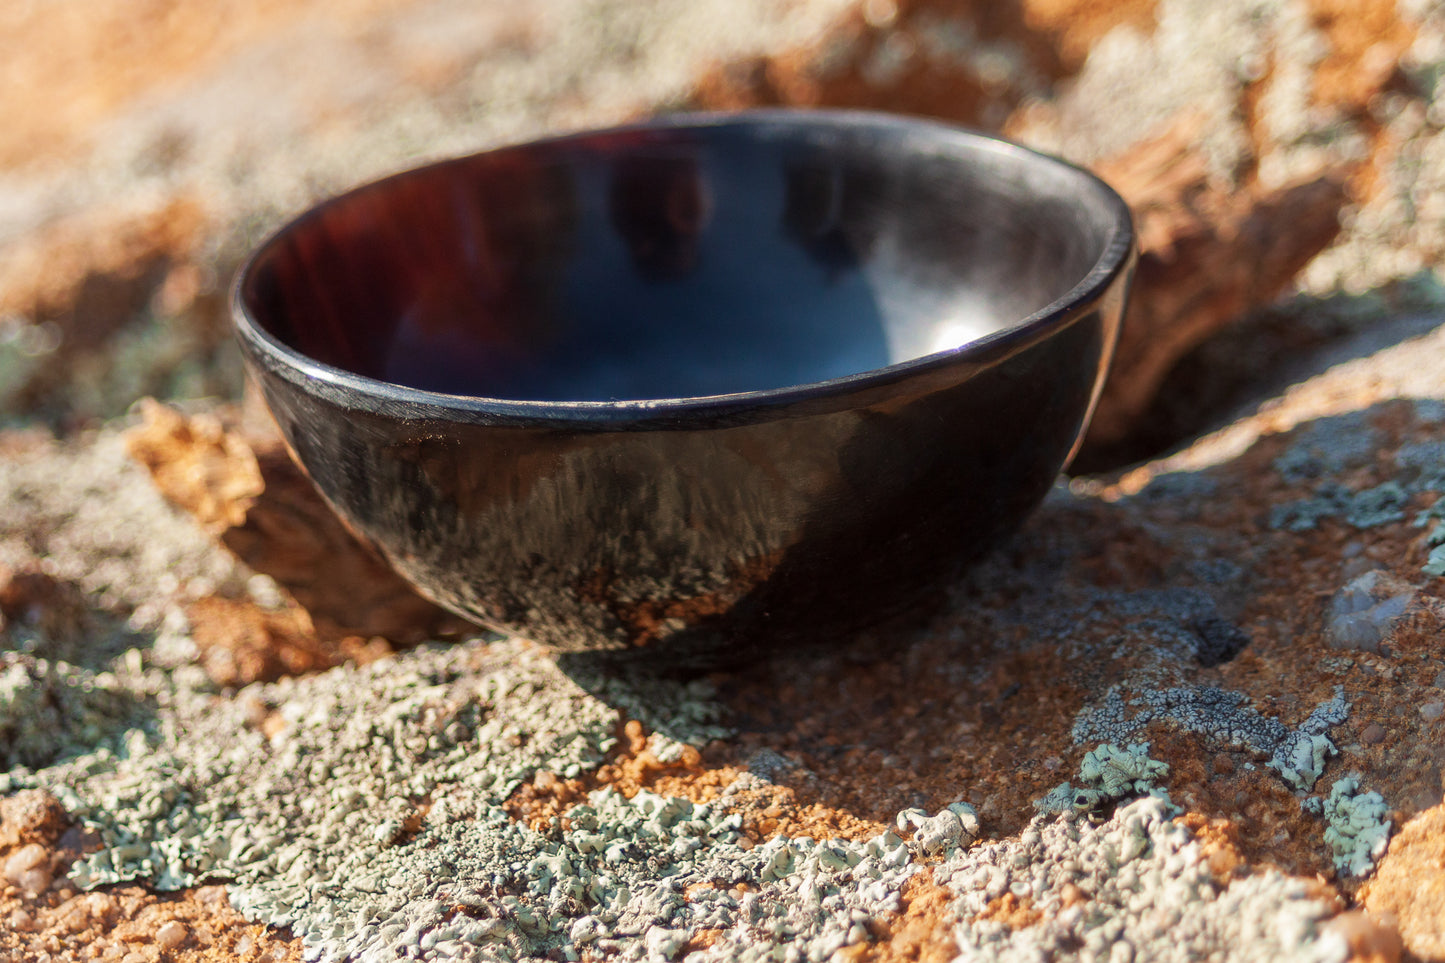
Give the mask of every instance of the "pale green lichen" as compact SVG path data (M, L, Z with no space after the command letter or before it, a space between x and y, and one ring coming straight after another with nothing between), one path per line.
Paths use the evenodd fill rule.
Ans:
M141 467L128 457L120 426L109 426L87 440L71 443L48 442L0 460L0 564L20 572L39 564L47 576L77 588L90 606L139 633L154 633L180 602L205 594L244 595L251 573L188 518L166 503Z
M925 810L911 809L900 812L897 817L898 828L903 831L912 830L914 842L924 854L935 855L971 841L979 835L979 822L976 810L968 803L953 803L932 817Z
M110 673L97 673L62 662L52 662L25 654L0 652L0 770L44 767L65 756L79 754L107 744L133 726L141 724L148 712L141 696L125 687Z
M1445 491L1445 441L1431 440L1401 446L1395 457L1395 463L1401 470L1403 479L1412 491Z
M1313 497L1276 505L1270 510L1269 523L1272 528L1296 532L1312 530L1325 518L1340 517L1356 528L1367 529L1404 520L1410 492L1394 479L1360 491L1352 491L1332 479L1319 485Z
M1116 800L1147 794L1168 797L1155 783L1169 774L1169 764L1149 758L1149 743L1134 744L1123 748L1106 742L1085 755L1080 767L1077 786L1069 782L1062 783L1036 802L1035 807L1041 814L1056 814L1068 811L1083 812L1091 811Z
M1328 729L1346 721L1351 704L1345 699L1342 687L1337 687L1333 697L1315 708L1308 717L1277 746L1268 764L1288 783L1297 789L1308 791L1322 774L1327 759L1338 752L1337 746L1324 734Z
M1308 790L1321 775L1327 759L1338 751L1325 732L1346 720L1350 706L1339 686L1332 698L1316 707L1293 731L1277 719L1265 716L1246 704L1244 695L1210 686L1181 686L1163 690L1146 691L1128 702L1119 687L1111 688L1102 701L1079 710L1072 731L1075 740L1105 739L1120 742L1140 734L1150 722L1165 721L1229 747L1269 754L1269 766L1294 788Z
M783 948L799 960L824 960L843 946L869 939L871 921L897 911L904 884L924 860L945 859L975 838L979 823L971 807L959 802L936 814L908 810L898 818L913 840L888 831L867 842L778 837L755 847L740 837L741 816L726 810L733 793L756 787L757 777L744 773L713 807L644 792L629 800L608 789L598 792L542 833L514 821L501 806L521 782L545 771L567 779L599 766L613 741L621 706L643 711L667 736L661 746L725 735L705 682L680 682L630 675L574 679L541 651L518 641L478 641L456 646L426 647L363 668L351 667L244 689L229 698L187 683L181 672L151 734L132 729L114 751L98 750L18 778L18 784L48 787L105 845L76 863L71 876L85 888L138 878L161 890L226 879L233 904L252 919L293 928L313 959L574 957L583 949L626 960L673 956L703 929L713 932L713 945L692 959L763 961ZM268 737L256 729L254 717L270 710L285 724Z
M1425 539L1425 544L1429 552L1426 563L1421 567L1424 573L1436 577L1445 576L1445 520L1445 496L1438 499L1428 508L1418 513L1413 523L1418 527L1432 525Z
M1325 841L1331 846L1334 864L1342 875L1365 876L1373 869L1375 863L1384 853L1388 844L1392 822L1386 818L1389 809L1379 792L1361 792L1358 773L1336 780L1322 806L1322 812L1328 824L1324 834Z
M1295 483L1338 475L1350 469L1360 467L1373 461L1382 440L1380 432L1371 424L1367 412L1356 411L1319 419L1308 423L1296 430L1289 446L1273 461L1272 466L1286 482Z
M1165 799L1149 796L1120 805L1107 821L1066 810L1056 817L1037 816L1019 836L962 850L933 870L934 876L956 894L958 956L954 963L1027 963L1040 960L1142 960L1185 963L1200 959L1239 960L1280 960L1341 963L1350 955L1345 941L1323 927L1333 910L1310 896L1310 883L1269 870L1219 883L1194 835L1172 818L1174 811ZM987 911L1006 895L1028 904L1038 921L1022 927Z
M232 700L217 700L208 693L179 693L173 712L162 718L157 742L120 758L93 754L35 776L101 837L107 847L75 864L74 877L85 887L144 877L163 889L187 886L212 877L262 884L356 872L379 848L387 848L439 787L464 786L469 795L497 805L525 778L542 768L569 779L600 763L612 741L618 714L559 673L549 659L507 646L481 648L477 645L423 649L390 663L249 687ZM256 706L275 705L285 727L269 739L248 721Z

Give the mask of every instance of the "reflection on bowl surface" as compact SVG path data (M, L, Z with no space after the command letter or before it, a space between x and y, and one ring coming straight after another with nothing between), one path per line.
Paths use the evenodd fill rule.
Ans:
M424 592L464 614L563 648L665 650L674 659L713 660L831 636L900 610L1016 526L1047 490L1076 445L1108 362L1133 257L1129 214L1115 194L1085 172L993 139L928 122L864 113L771 111L729 116L679 118L512 147L407 172L330 200L265 243L238 279L234 308L242 347L295 455L342 516Z

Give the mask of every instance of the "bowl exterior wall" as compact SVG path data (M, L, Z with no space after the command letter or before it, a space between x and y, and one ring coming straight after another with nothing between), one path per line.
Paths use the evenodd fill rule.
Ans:
M834 385L784 403L726 406L640 420L575 425L490 417L437 405L379 400L343 383L330 383L288 367L242 338L248 362L295 457L343 519L425 594L471 619L566 650L640 650L687 662L730 661L807 642L826 641L914 606L1017 527L1048 491L1076 447L1102 381L1122 314L1128 270L1033 337L962 349L955 357L856 386Z

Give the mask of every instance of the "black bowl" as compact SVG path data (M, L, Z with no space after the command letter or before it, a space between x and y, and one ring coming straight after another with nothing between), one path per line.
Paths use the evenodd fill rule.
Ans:
M869 113L772 111L726 116L683 117L515 146L399 174L323 203L266 241L237 279L233 310L243 351L296 458L343 519L425 594L460 614L565 650L646 650L685 660L723 661L847 633L906 608L1015 528L1040 501L1075 450L1108 366L1133 261L1132 222L1121 198L1089 173L1014 145L937 123Z

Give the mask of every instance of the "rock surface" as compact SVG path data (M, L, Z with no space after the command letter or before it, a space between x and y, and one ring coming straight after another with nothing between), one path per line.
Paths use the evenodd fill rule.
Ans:
M1378 874L1361 893L1361 901L1372 913L1396 918L1402 939L1418 958L1430 960L1445 958L1445 929L1440 922L1445 916L1445 808L1437 806L1407 822L1391 841L1391 853L1381 864Z
M1428 826L1442 799L1439 721L1423 713L1445 672L1438 579L1422 572L1442 478L1427 455L1445 448L1445 401L1408 396L1419 369L1445 360L1445 327L1304 383L1273 406L1165 462L1060 489L1007 550L967 575L933 625L875 632L824 651L691 682L611 673L503 639L424 647L372 662L226 689L202 672L184 608L172 607L156 629L135 621L131 648L89 668L63 660L40 621L10 622L7 679L23 668L0 721L31 742L42 736L23 698L43 672L67 718L42 728L74 736L10 769L1 788L17 800L47 791L86 835L69 857L20 830L1 840L9 910L35 919L74 889L112 894L139 880L166 893L225 879L227 899L247 918L290 929L314 955L384 958L390 952L528 957L573 950L642 957L748 958L788 944L807 958L908 954L1018 959L1072 948L1184 959L1215 951L1345 960L1353 940L1389 946L1373 917L1330 923L1352 901L1394 915L1407 948L1428 960L1434 913L1397 882L1433 835L1417 827L1381 860L1381 840L1399 825ZM108 434L44 449L55 492L31 517L58 517L75 498L111 515L122 498L132 506L103 551L134 558L165 507ZM1336 595L1402 583L1414 593L1366 648L1344 648L1328 631ZM171 567L195 574L170 591L180 601L225 559L200 533ZM202 589L263 606L248 578ZM122 697L125 712L99 708L98 692ZM78 471L90 482L77 492L63 481ZM94 617L124 612L122 596ZM25 530L5 535L18 554Z
M1445 63L1445 13L1427 2L1156 2L817 0L789 5L558 0L510 8L427 0L228 4L213 18L159 0L97 5L81 20L43 3L6 10L0 60L12 84L54 83L56 110L8 97L0 133L0 391L11 426L0 445L0 960L573 959L1445 959L1440 861L1445 827L1445 317L1431 265L1445 246L1445 119L1435 97ZM1017 538L959 580L927 625L894 625L733 672L683 680L615 670L462 629L400 588L346 541L246 412L209 396L240 392L224 328L223 281L257 233L319 194L404 162L679 104L740 105L759 102L883 105L987 124L1154 187L1140 221L1164 282L1139 293L1171 347L1116 383L1133 397L1106 437L1115 454L1182 442L1167 458L1061 484ZM1177 357L1292 283L1299 291L1169 372ZM1160 427L1171 393L1210 400L1210 413ZM146 392L182 405L124 414ZM45 49L93 52L61 65Z

